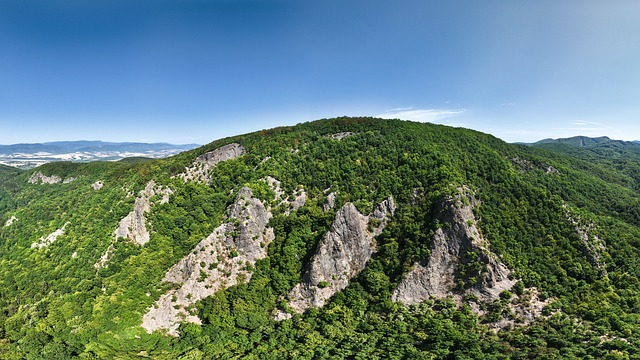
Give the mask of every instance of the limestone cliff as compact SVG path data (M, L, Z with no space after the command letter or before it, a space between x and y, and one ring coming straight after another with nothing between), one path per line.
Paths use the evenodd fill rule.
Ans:
M71 177L63 179L59 176L55 175L47 176L39 172L35 172L28 180L29 183L36 184L53 184L62 183L66 184L75 181L76 179L75 177Z
M220 162L237 158L245 154L246 150L243 146L237 143L231 143L201 155L196 158L191 167L188 167L185 172L178 175L178 177L183 179L184 182L193 181L205 183L209 182L209 171L216 166Z
M290 308L296 312L301 313L310 308L323 306L330 297L347 287L349 280L361 272L372 255L376 250L374 237L380 234L395 211L394 199L390 197L377 206L373 212L367 216L361 214L352 203L347 203L338 211L329 231L325 235L318 249L312 259L309 270L305 273L302 283L296 285L287 296ZM275 317L280 320L291 316L281 311Z
M170 195L174 192L169 188L165 188L157 184L152 180L147 185L144 190L140 191L139 195L135 200L134 206L131 212L124 218L120 221L118 227L114 230L113 234L115 238L124 238L139 245L144 245L149 241L150 237L149 233L146 227L146 220L144 214L150 211L151 207L151 203L150 199L155 195L162 195L160 204L168 202Z
M273 229L266 227L272 214L259 199L252 197L252 191L245 186L238 193L234 202L227 210L227 220L198 244L192 252L181 260L166 273L164 281L179 284L178 288L165 293L144 316L142 326L150 333L164 328L169 335L177 336L179 324L183 321L200 323L200 319L190 312L190 308L198 301L212 295L219 290L241 283L249 281L252 275L251 269L257 260L265 258L267 254L267 247L274 237Z
M475 295L481 303L498 299L502 291L511 289L517 281L509 278L510 270L489 250L489 246L477 227L473 209L479 202L464 189L460 189L461 194L447 198L442 204L438 219L442 226L437 229L433 237L430 257L414 264L414 269L407 274L393 293L392 300L409 305L418 303L431 298L437 299L453 296L460 300L462 292Z

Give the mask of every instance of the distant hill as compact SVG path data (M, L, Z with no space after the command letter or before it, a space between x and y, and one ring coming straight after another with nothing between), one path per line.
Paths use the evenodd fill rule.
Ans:
M575 148L581 148L586 149L600 156L610 157L625 154L635 154L640 155L640 141L631 141L615 140L605 136L592 138L584 136L576 136L576 137L553 139L545 139L529 145L531 146L557 150L562 150L563 146L567 146Z
M59 142L32 143L5 145L0 145L0 164L26 169L41 165L45 163L56 161L67 161L84 162L100 160L110 161L119 160L129 157L162 158L195 148L199 144L189 144L149 143L125 142L120 143L96 141L57 141Z
M640 145L640 141L628 141L612 139L606 136L598 137L576 136L575 137L554 139L544 139L529 145L538 146L549 144L563 144L577 147L590 148L604 148L637 149Z
M640 141L630 141L616 140L605 137L592 138L584 136L576 136L576 137L557 139L547 139L528 145L534 147L544 149L578 158L586 161L592 164L597 163L599 169L590 171L604 171L600 176L604 178L609 174L620 173L626 174L626 179L622 182L617 183L640 190Z

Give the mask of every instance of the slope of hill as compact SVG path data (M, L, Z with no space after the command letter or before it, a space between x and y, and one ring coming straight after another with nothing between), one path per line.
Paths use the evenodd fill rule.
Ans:
M277 128L220 140L169 158L142 162L54 163L7 175L0 188L0 358L116 358L201 359L212 358L295 359L336 358L634 358L640 353L640 193L624 170L565 153L507 143L484 133L438 125L366 118L339 118Z

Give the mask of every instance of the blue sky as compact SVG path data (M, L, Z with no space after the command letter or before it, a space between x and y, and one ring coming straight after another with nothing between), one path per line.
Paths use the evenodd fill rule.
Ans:
M163 141L177 143L205 143L226 136L329 117L366 115L417 120L465 127L487 132L510 142L584 135L640 140L640 3L636 1L533 1L515 0L391 1L221 0L217 1L175 0L50 1L0 0L0 144L87 139L114 141Z

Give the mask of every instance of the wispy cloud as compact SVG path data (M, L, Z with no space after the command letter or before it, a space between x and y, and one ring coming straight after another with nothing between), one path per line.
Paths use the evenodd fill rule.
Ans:
M383 113L377 115L377 117L389 119L395 119L410 120L422 122L430 122L435 123L442 122L443 119L464 114L466 111L462 109L426 109L404 108L395 108L387 110Z
M598 122L578 120L575 120L569 124L568 130L591 131L603 131L612 129L612 127Z

